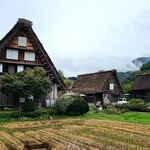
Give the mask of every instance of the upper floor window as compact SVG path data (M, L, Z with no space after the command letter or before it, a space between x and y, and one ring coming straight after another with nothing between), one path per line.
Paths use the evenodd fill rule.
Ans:
M25 56L24 60L33 61L35 61L35 52L33 52L25 51Z
M18 46L21 46L26 47L27 45L27 38L25 37L18 37Z
M0 63L0 72L4 71L3 70L3 65L4 64Z
M114 83L110 83L109 86L109 90L114 90Z
M18 59L18 50L14 49L7 49L6 56L7 59Z

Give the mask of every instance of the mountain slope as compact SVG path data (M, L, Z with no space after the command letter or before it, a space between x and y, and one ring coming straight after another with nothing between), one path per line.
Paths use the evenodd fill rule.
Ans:
M140 57L135 59L131 62L139 68L144 64L150 61L150 57Z

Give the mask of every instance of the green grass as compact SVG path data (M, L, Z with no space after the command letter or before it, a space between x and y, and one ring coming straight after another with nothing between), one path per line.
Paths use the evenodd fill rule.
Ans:
M109 120L117 121L128 122L134 123L145 124L150 124L150 113L136 112L128 112L121 114L117 115L111 114L106 114L102 112L98 112L100 113L88 113L82 116L75 117L78 118L83 118L94 119Z
M30 120L40 120L57 119L73 118L76 119L76 118L83 119L92 119L109 120L117 121L128 122L141 124L145 124L150 125L150 113L138 112L128 112L120 114L107 114L103 112L99 112L89 111L87 114L79 116L66 116L56 115L54 110L52 109L40 109L42 110L37 110L40 111L42 113L43 117L39 118L29 118L25 119L15 118L9 118L5 117L10 113L14 113L19 111L15 110L4 110L0 111L0 123L15 122Z

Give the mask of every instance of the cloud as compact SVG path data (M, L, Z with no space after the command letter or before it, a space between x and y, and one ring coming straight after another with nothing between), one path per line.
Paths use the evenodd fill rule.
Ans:
M150 55L150 46L149 42L150 36L150 32L149 28L150 24L150 0L105 0L106 1L98 0L62 0L48 0L42 1L43 0L22 1L16 0L12 1L6 0L0 2L1 7L0 14L1 19L0 24L1 25L0 34L1 38L9 31L16 22L19 17L22 17L33 21L33 29L53 61L57 69L61 69L65 74L67 76L76 76L83 73L95 72L101 70L116 69L120 71L136 70L137 68L132 64L132 60L138 57Z

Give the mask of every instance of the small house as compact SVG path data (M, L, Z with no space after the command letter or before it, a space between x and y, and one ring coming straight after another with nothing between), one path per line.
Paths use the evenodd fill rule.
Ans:
M92 102L97 103L95 102L100 101L103 105L105 104L112 103L117 101L121 93L123 93L123 90L120 82L117 76L116 70L111 70L107 71L102 71L94 73L79 75L75 81L74 86L73 84L72 90L73 92L81 94L85 94L88 102Z
M146 102L150 102L150 73L144 73L146 74L137 75L135 78L135 79L133 83L131 95L132 98L139 98L145 100Z

